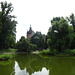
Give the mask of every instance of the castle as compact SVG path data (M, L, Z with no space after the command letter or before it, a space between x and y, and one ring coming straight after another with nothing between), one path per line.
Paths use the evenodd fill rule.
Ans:
M34 33L36 32L33 31L31 26L31 24L28 32L27 30L27 38L29 39L34 35L37 35L35 34L37 33L38 33L38 34L42 32L38 32ZM45 34L42 34L44 39L44 42L46 38ZM37 37L38 36L36 36L36 37Z
M27 38L30 39L35 33L32 29L31 24L28 32L27 30Z

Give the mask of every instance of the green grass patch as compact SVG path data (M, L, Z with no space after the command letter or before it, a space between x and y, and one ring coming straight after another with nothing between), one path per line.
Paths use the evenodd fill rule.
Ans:
M10 52L16 52L18 50L16 49L6 49L3 51Z
M46 50L40 51L40 54L45 55L46 55L50 54L50 50L48 49Z
M75 54L75 49L70 50L72 49L67 49L63 51L65 52L56 52L56 50L51 51L48 49L46 50L40 51L39 55L40 54L41 55L45 55L58 56L74 56Z
M71 54L74 55L75 55L75 49L73 49L72 51L71 49Z
M0 60L8 60L14 57L16 55L12 54L0 54Z
M2 49L4 50L0 50L0 53L11 52L17 52L17 49Z
M75 55L75 49L70 50L72 49L66 49L65 51L64 49L64 54Z
M49 55L54 56L56 54L56 50L50 51L52 50L48 49L46 50L40 51L40 54L45 55Z
M8 60L14 57L15 55L15 51L16 53L17 49L2 49L4 50L0 50L0 60Z

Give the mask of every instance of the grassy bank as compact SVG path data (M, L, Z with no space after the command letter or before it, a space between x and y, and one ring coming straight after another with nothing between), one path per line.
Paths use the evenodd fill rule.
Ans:
M16 55L12 54L0 54L0 60L8 60L14 57Z
M9 52L16 52L18 50L16 49L2 49L4 50L0 50L0 53Z
M41 55L45 55L58 56L74 56L75 54L75 49L71 50L70 49L64 50L63 54L62 52L58 52L58 53L54 50L55 51L51 51L48 49L46 50L40 51L39 54Z
M50 54L50 50L48 49L46 50L40 51L40 53L38 54L45 55L49 55Z
M8 60L14 57L16 55L12 53L14 53L18 50L16 49L2 49L4 50L0 50L0 60Z

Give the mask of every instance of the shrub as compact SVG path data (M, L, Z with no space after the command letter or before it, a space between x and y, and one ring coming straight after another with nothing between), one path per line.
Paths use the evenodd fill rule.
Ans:
M14 55L12 54L1 54L0 56L0 60L8 60L14 57Z
M75 55L75 49L73 49L72 51L71 49L71 54L74 55Z
M40 51L40 54L45 55L55 55L56 54L56 50L50 51L52 50L47 49L49 50L46 50Z
M23 52L30 52L29 48L29 44L28 39L27 41L23 35L20 40L17 42L16 47L18 50L18 51Z
M29 44L30 49L31 51L35 51L37 48L38 47L34 44Z
M19 52L30 52L36 50L37 46L34 44L32 44L29 42L30 41L24 38L26 37L22 36L20 40L17 42L16 47L17 48Z
M47 54L45 55L50 54L50 50L49 49L47 50L40 51L40 54Z
M71 52L71 50L70 49L66 49L65 51L64 49L64 53L66 53L70 54Z

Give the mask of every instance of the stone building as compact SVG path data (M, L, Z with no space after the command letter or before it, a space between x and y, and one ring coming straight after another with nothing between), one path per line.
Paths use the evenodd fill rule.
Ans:
M32 29L31 24L28 32L27 30L27 38L30 39L35 33Z
M37 31L36 33L32 30L31 24L28 32L27 30L27 38L30 39L34 34L35 37L34 38L38 37L37 36L36 34L37 34L41 35L39 34L42 33ZM46 39L46 38L45 34L42 34L44 39L44 43Z

